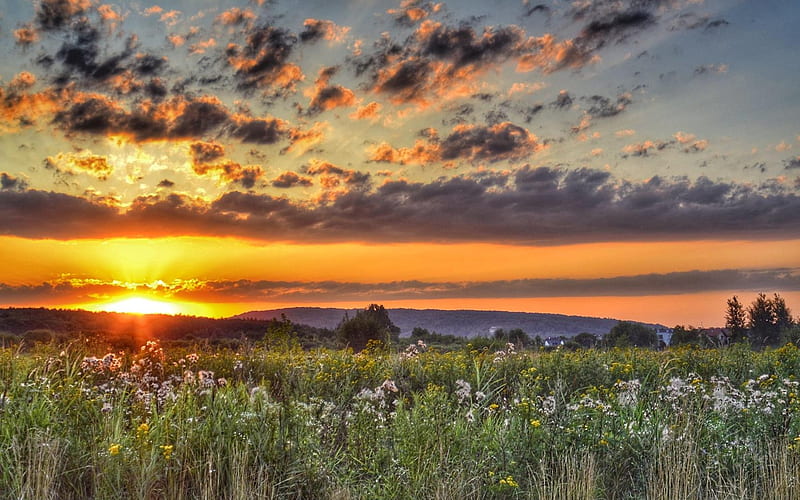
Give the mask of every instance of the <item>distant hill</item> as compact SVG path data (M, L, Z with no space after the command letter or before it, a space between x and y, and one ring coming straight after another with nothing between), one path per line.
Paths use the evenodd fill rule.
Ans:
M601 335L607 333L620 321L615 319L575 316L555 314L472 310L403 309L388 309L391 321L401 329L401 335L409 335L414 327L421 327L440 334L462 336L462 337L487 336L492 328L502 328L506 330L520 328L532 337L538 336L543 337L564 335L568 337L584 332ZM261 320L279 318L283 315L293 322L320 328L335 328L346 313L352 317L358 309L323 308L311 307L296 307L289 308L247 312L233 317L241 319L257 319ZM657 327L663 325L647 325Z

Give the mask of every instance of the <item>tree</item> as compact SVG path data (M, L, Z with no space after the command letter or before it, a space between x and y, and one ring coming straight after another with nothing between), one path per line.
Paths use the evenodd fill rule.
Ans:
M609 333L604 336L603 340L605 345L612 347L648 347L653 348L658 347L659 343L658 335L655 330L639 323L621 321L613 327Z
M531 342L529 335L526 332L519 328L515 328L508 331L507 332L501 328L500 328L495 331L494 336L495 339L515 344L519 348L523 347Z
M791 329L794 325L790 310L788 308L784 299L779 294L775 293L772 300L773 313L776 326L780 332Z
M572 340L584 348L591 348L596 346L598 339L596 335L587 332L583 332L576 335Z
M346 315L337 327L336 334L340 341L358 351L363 350L371 339L388 345L393 342L398 342L400 329L393 324L386 310L382 305L371 304L366 309L358 311L354 317L350 318Z
M743 306L739 301L737 296L734 295L732 298L727 300L727 309L725 317L726 321L726 327L731 333L733 343L745 340L747 331L746 318L746 313Z
M701 345L700 330L691 326L687 328L682 325L676 325L673 329L670 345L674 346L683 345L692 345L697 346Z
M764 293L760 293L747 309L748 323L751 336L751 342L756 346L761 347L778 344L780 330L777 326L773 301L768 298Z

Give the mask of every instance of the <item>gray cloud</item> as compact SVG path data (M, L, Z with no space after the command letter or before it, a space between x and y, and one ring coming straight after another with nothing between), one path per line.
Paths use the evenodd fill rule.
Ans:
M789 186L776 182L762 187L721 182L702 177L698 179L654 177L644 182L629 182L614 178L608 172L586 168L572 171L546 167L533 168L526 166L513 171L480 177L462 176L438 179L427 183L390 179L374 189L359 183L315 204L262 194L231 191L210 202L179 195L138 197L126 211L107 200L91 200L51 192L0 190L0 233L27 237L64 239L127 235L152 236L195 234L248 237L273 241L364 241L387 242L416 241L496 241L525 244L551 244L571 242L725 238L784 238L800 236L800 198ZM246 168L217 171L220 176L245 183ZM261 176L260 169L250 173Z

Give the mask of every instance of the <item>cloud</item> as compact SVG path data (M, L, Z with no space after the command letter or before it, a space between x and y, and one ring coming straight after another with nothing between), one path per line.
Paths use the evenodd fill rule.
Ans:
M722 74L727 73L728 69L728 65L724 64L708 64L695 67L694 71L694 75L699 76L713 74Z
M313 176L321 176L321 182L324 187L331 188L338 186L341 182L353 186L365 186L369 185L370 179L370 174L340 167L323 160L312 160L309 165L305 166L303 170L306 173Z
M645 241L675 238L687 240L702 239L800 237L800 198L789 184L777 182L760 186L713 181L703 176L697 179L653 177L641 183L614 178L608 171L591 169L569 170L524 166L511 171L495 173L491 176L457 176L425 182L388 179L378 186L340 184L336 197L297 201L265 194L230 191L209 202L178 194L143 196L124 206L114 199L87 198L37 190L0 190L0 233L31 238L73 239L122 236L141 237L188 235L233 236L276 241L330 242L341 241L400 242L409 241L485 241L527 244L614 241ZM199 175L213 175L226 182L235 181L245 186L261 176L226 161L210 165Z
M555 100L550 104L550 106L557 109L561 109L570 108L573 103L573 99L567 90L561 89L559 93Z
M359 106L356 111L355 111L349 115L350 118L360 120L374 120L378 118L378 114L381 109L381 105L377 102L373 101L363 106Z
M227 26L237 26L251 22L256 19L256 14L249 9L234 7L223 12L215 18L215 22Z
M40 29L47 31L58 29L64 27L71 21L78 16L85 13L91 6L90 0L41 0L38 4L35 10L35 22Z
M588 98L589 106L587 111L592 117L601 118L613 117L624 111L628 105L632 102L630 93L623 93L618 96L615 101L603 96L595 95Z
M622 151L627 154L632 156L645 157L650 155L652 151L660 151L666 148L672 144L671 142L657 141L647 140L642 142L629 144L622 148Z
M791 268L753 269L728 269L619 276L581 279L531 279L468 281L423 281L413 280L382 282L238 280L176 280L172 282L123 282L91 277L62 277L34 284L16 284L0 283L0 300L8 304L52 302L74 303L95 300L97 296L114 296L123 293L152 293L178 300L216 302L309 302L373 300L377 297L382 301L418 299L471 298L515 298L667 295L737 290L750 291L775 290L800 291L800 269Z
M785 160L784 161L784 168L787 169L796 169L800 168L800 156L792 158Z
M213 162L224 157L225 153L225 149L221 144L198 141L190 144L190 153L193 163L197 163L200 164Z
M281 174L271 181L271 186L279 188L289 188L297 186L310 186L314 183L311 178L301 176L294 172L289 171Z
M27 187L27 182L19 177L13 175L6 172L0 172L0 190L17 190L24 191Z
M440 140L436 136L430 140L417 140L414 147L396 149L385 143L380 144L371 148L370 161L397 163L417 163L424 164L437 161L466 160L472 162L486 161L491 162L504 161L520 161L545 148L536 136L525 129L509 122L503 122L491 126L473 125L456 125L448 136Z
M705 150L708 146L708 140L697 140L695 135L679 131L674 136L676 141L683 146L682 151L688 153L700 152Z
M312 43L322 39L332 43L338 43L343 41L351 29L348 27L341 27L328 20L320 20L309 18L304 21L304 29L299 36L301 42L308 43Z
M351 90L339 85L330 85L329 81L336 73L337 67L327 67L320 70L319 74L314 86L307 94L311 98L307 112L310 114L316 114L340 107L348 107L353 106L356 102L355 94Z
M636 134L636 131L632 129L624 129L615 132L615 136L618 137L626 137L631 136Z
M35 43L39 40L39 36L37 31L30 25L24 25L14 31L14 35L16 43L21 46L26 47L31 45Z
M403 26L413 26L433 13L439 12L443 4L426 3L419 0L405 0L401 2L400 8L394 9L390 9L386 12L393 16L396 23Z
M242 46L232 42L225 49L226 56L229 66L235 69L235 76L241 89L272 88L284 91L292 91L297 83L303 80L304 76L299 66L289 61L298 38L287 30L268 25L249 26L243 32L246 40Z
M114 169L105 156L91 154L90 152L82 152L77 154L73 153L59 153L58 155L46 157L45 166L66 174L74 175L80 172L87 173L101 180L106 180L113 173Z

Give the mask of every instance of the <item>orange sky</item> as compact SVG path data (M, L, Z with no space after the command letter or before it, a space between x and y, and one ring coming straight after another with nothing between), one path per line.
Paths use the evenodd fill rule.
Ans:
M604 243L537 247L491 244L370 244L354 243L321 245L267 244L246 240L187 237L152 239L125 239L61 241L0 237L0 258L5 263L0 280L10 285L49 283L46 289L31 292L27 299L9 305L54 305L113 310L120 298L142 297L174 303L174 312L218 317L259 309L307 305L357 308L376 301L387 306L456 309L492 309L624 318L668 324L716 325L723 321L725 299L736 293L745 300L757 291L781 292L791 306L799 295L792 289L730 288L727 283L703 282L706 273L721 269L797 269L800 265L799 241L715 241ZM548 292L510 290L507 283L521 279L547 280L546 286L561 286L571 280L582 280L566 288L567 296L539 296ZM652 275L667 276L700 271L696 277L685 275L675 288L648 291L647 284ZM605 280L623 277L642 281L628 292L620 293ZM264 287L251 285L263 280L282 291L277 295L264 294ZM317 283L320 290L303 290L304 295L290 295L305 283ZM413 291L395 289L398 282L414 282ZM239 289L229 285L246 277L247 284ZM489 291L473 290L485 283Z

